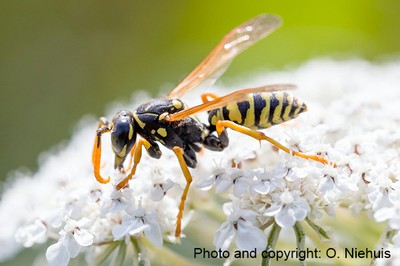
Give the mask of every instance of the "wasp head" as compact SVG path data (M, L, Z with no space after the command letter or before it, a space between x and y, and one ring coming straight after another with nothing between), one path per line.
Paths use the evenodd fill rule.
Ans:
M112 121L111 128L110 126L111 131L111 135L112 147L115 154L115 162L114 167L123 170L123 163L126 157L134 146L136 139L136 135L133 115L130 111L122 110L115 115Z

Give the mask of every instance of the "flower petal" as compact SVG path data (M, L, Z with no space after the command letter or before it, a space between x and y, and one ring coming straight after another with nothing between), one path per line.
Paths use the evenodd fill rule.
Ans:
M150 226L151 227L147 228L144 232L147 238L155 245L161 247L163 243L162 235L160 227L158 223L156 222L150 221L146 221L146 224Z
M262 250L266 248L267 242L266 236L262 230L256 227L249 222L244 220L238 220L237 225L237 247L241 250L255 250L253 249Z
M50 266L67 266L70 260L70 254L68 250L63 244L62 242L58 242L54 244L50 246L49 246L46 252L46 258L49 265Z
M287 228L291 227L295 224L296 220L294 215L294 211L286 206L284 207L283 207L281 211L275 216L275 220L278 225L283 228Z
M229 221L225 221L220 227L217 231L214 237L213 244L215 245L216 249L227 250L230 246L233 240L235 233L233 225Z
M81 246L90 246L93 242L94 236L88 231L84 229L80 229L82 230L75 230L74 235L74 237L77 243Z

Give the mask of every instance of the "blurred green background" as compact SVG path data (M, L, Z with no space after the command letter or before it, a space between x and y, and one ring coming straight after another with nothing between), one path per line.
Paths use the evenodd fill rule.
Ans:
M34 172L37 168L37 158L40 153L70 137L75 124L84 114L91 114L97 117L103 115L105 108L111 101L129 99L134 90L148 90L154 95L162 88L176 84L193 69L227 32L244 21L261 13L276 13L284 19L284 25L279 30L247 51L238 58L224 77L225 81L237 75L245 75L256 69L280 69L299 64L311 58L320 57L346 58L359 57L378 62L389 58L398 57L400 50L400 0L369 0L301 1L297 0L191 1L68 1L38 0L34 1L2 0L0 4L0 117L1 126L0 177L3 181L11 170L26 167Z
M106 106L110 101L128 99L134 90L146 90L155 94L167 84L173 86L192 70L227 32L244 21L261 13L276 13L284 19L284 25L279 30L241 55L234 63L224 78L245 74L259 68L278 69L299 64L307 59L323 56L344 58L357 56L371 60L377 60L399 54L400 48L400 0L372 0L300 1L296 0L200 1L64 1L42 0L31 1L3 0L0 4L0 109L1 132L0 167L0 176L3 180L11 170L22 167L35 171L39 153L70 137L77 121L85 114L103 115Z

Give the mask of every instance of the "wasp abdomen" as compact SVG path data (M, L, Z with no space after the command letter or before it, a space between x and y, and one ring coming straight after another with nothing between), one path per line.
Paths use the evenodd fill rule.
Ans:
M267 92L263 93L254 93L248 94L247 98L243 101L229 104L221 108L213 110L209 112L209 121L210 125L215 126L218 120L228 120L252 129L261 129L268 128L272 126L296 118L301 113L307 110L305 103L301 100L286 92Z

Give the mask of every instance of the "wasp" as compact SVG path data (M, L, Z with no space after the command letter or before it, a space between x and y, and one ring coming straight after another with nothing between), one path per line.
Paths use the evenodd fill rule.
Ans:
M109 123L105 117L99 119L92 157L95 178L101 183L108 183L111 177L103 178L100 173L101 151L101 138L104 133L110 132L113 151L115 155L114 167L124 173L123 163L130 153L133 160L133 165L125 178L115 188L122 189L128 185L128 181L134 176L138 165L141 159L143 146L151 158L159 159L162 155L158 143L164 145L175 153L186 182L179 206L175 235L178 239L181 233L181 224L185 203L192 179L189 168L195 168L197 161L196 155L202 147L214 151L222 151L230 144L226 128L242 133L260 141L264 140L289 154L325 164L331 164L328 160L318 155L311 155L291 150L258 130L267 128L295 118L301 113L307 110L306 104L301 100L286 91L295 88L290 84L281 84L242 89L221 97L212 93L206 93L201 96L203 104L188 108L180 98L193 89L199 87L207 81L214 80L221 76L235 57L247 48L268 35L281 25L281 20L277 15L262 14L240 25L229 32L202 62L165 97L153 99L141 105L134 110L123 110L117 113ZM208 124L200 122L194 115L200 112L208 112Z

